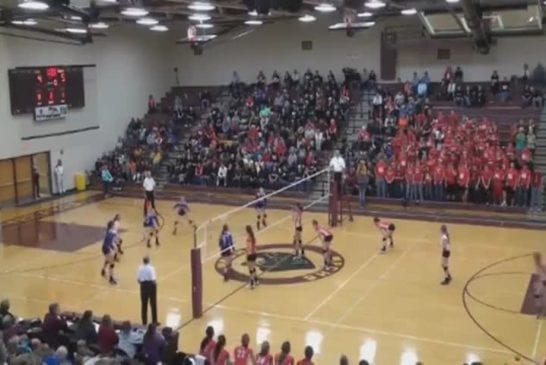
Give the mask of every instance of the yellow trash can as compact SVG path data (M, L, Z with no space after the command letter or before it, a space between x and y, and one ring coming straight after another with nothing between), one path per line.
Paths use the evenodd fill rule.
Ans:
M85 191L86 189L86 178L85 174L80 172L75 174L75 186L77 191Z

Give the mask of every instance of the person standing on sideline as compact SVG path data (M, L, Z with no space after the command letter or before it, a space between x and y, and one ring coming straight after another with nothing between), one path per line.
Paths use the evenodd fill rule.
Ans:
M359 199L361 207L365 207L366 203L366 195L369 182L369 171L367 163L364 159L360 160L356 170L357 180L359 188Z
M63 178L64 180L64 168L62 164L62 160L58 158L57 164L54 169L56 187L57 193L60 195L65 193L64 183Z
M103 192L105 196L107 196L109 192L109 188L111 183L113 182L113 178L106 164L105 163L102 167L101 174L101 178L103 185Z
M37 167L33 161L32 168L32 176L33 190L33 194L35 199L40 198L40 175L39 171Z
M149 256L145 256L143 259L143 263L139 267L137 275L137 279L140 286L141 308L141 317L143 326L148 324L147 316L148 302L150 303L152 319L152 323L158 323L157 316L157 296L156 273L155 268L151 265Z
M345 160L340 154L339 150L334 150L334 154L329 163L329 168L333 171L334 175L334 180L337 186L338 194L341 195L342 180L346 167Z
M150 202L153 209L155 210L155 202L154 191L156 184L155 180L152 176L150 171L146 171L145 173L145 177L143 181L143 187L145 192L144 213L145 215L146 213L146 202Z

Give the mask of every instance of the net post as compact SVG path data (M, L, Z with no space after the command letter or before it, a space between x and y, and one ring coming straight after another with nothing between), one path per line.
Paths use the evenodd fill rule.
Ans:
M203 311L202 299L203 295L203 287L201 257L201 249L198 247L194 247L191 251L191 277L192 283L191 287L192 293L191 292L192 302L192 314L194 319L201 318Z

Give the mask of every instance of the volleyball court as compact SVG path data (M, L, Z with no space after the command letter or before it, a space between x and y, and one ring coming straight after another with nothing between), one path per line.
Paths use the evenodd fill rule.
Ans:
M201 316L202 311L212 307L239 290L245 290L246 282L240 280L231 280L224 282L222 276L219 272L224 266L219 240L223 228L226 224L233 235L236 252L236 258L233 264L233 270L239 273L247 274L244 266L246 241L247 234L245 229L247 225L251 226L255 233L259 253L262 245L280 244L291 245L294 231L293 216L293 208L297 202L306 210L324 211L323 224L339 222L341 215L336 212L332 215L332 207L341 207L336 189L332 187L329 169L324 169L311 175L272 192L266 192L266 225L262 224L263 214L260 218L261 229L257 230L257 218L256 203L264 198L257 198L238 206L217 214L211 213L211 218L197 227L194 233L194 246L191 257L192 277L192 302L194 318ZM304 238L304 243L310 244L313 240L314 232L311 232L310 219L306 219L304 214L304 231L308 231ZM292 252L287 245L282 251ZM269 273L261 271L261 276Z

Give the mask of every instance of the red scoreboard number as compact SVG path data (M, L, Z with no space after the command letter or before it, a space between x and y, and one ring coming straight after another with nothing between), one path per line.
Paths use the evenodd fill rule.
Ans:
M41 69L35 69L35 106L54 105L66 104L66 84L67 80L65 71L63 68L53 67Z

